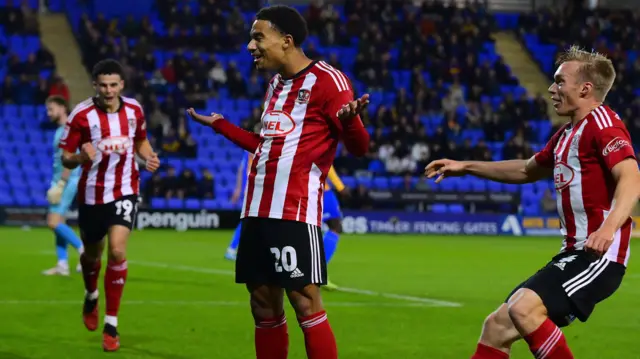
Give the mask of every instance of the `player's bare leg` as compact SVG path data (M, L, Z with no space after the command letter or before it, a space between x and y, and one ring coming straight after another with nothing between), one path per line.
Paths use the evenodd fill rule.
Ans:
M83 307L83 322L87 329L91 331L96 331L98 324L98 295L97 282L101 267L101 258L104 247L104 240L102 239L97 241L83 236L84 250L80 257L85 288L85 295Z
M574 358L568 346L564 335L558 326L552 321L548 317L547 309L539 295L532 290L525 288L521 288L512 295L508 302L508 309L509 315L519 333L525 340L528 344L531 351L536 358L555 359L570 359Z
M114 225L109 228L108 237L109 237L108 246L108 263L104 278L104 284L106 303L106 308L105 323L103 331L103 349L106 351L113 351L118 350L120 346L117 328L118 324L118 313L123 291L127 276L126 248L130 232L129 228L121 225Z
M304 333L307 356L310 359L337 359L337 347L334 334L329 324L326 313L323 306L319 286L312 284L306 286L300 290L292 291L287 291L287 295L291 304L294 308L296 312L298 321Z
M509 358L512 344L521 338L519 333L512 321L508 311L508 305L503 303L496 311L492 313L485 319L476 351L471 359L504 359Z
M279 287L264 285L247 285L247 288L250 293L250 301L252 314L255 322L255 347L257 359L286 359L288 355L289 341L287 324L283 304L283 289Z

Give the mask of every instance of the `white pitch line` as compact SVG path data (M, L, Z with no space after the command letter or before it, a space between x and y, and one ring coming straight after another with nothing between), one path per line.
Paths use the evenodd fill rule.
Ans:
M339 287L338 291L343 292L370 296L375 297L382 297L387 298L427 304L438 307L462 307L461 303L440 300L429 298L382 292L345 287ZM163 268L173 270L187 271L201 273L233 276L236 272L227 270L209 268L195 267L180 265L174 265L163 263L140 261L131 261L130 259L129 263L136 265L157 268Z
M381 297L418 303L429 304L433 307L463 307L462 303L441 300L430 298L413 296L368 290L346 287L339 287L337 291L348 293L357 294L375 297ZM211 268L197 267L164 263L133 260L127 260L131 264L146 267L167 269L171 270L220 275L229 276L234 276L235 272L231 270ZM42 251L41 254L51 255L53 251Z
M463 305L460 303L439 300L428 298L396 294L390 293L378 292L367 290L352 288L339 287L338 290L343 292L373 296L403 300L413 302L429 303L433 306L444 307L460 307Z
M203 306L226 307L245 307L249 305L247 301L166 301L144 300L131 300L122 302L126 305L147 305L170 306ZM324 303L329 307L433 307L428 303L414 303L364 302L329 302ZM5 305L9 306L13 305L82 305L82 301L66 300L0 300L0 306Z

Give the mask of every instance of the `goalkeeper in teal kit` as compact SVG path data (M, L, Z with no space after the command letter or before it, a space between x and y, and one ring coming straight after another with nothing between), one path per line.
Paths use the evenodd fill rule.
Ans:
M67 246L70 245L82 253L83 249L82 241L65 222L65 216L69 210L76 196L77 186L80 179L81 168L70 170L63 167L61 161L61 151L57 146L66 129L65 124L69 113L67 100L58 96L53 96L48 98L46 102L47 112L50 121L58 125L53 142L53 174L50 187L47 193L47 199L50 205L47 217L47 223L49 227L55 234L57 262L56 266L43 272L46 275L69 275L69 268ZM76 270L81 271L79 263Z

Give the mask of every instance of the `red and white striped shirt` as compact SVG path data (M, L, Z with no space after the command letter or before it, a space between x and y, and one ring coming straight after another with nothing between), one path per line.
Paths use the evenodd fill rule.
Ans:
M554 168L554 180L557 193L557 204L561 225L561 231L564 236L562 251L582 250L589 235L599 229L610 212L616 186L611 169L622 160L635 157L629 134L624 124L616 113L607 106L603 105L595 109L573 127L569 124L565 125L553 136L544 149L534 157L539 165L549 168ZM614 240L606 255L609 260L627 265L630 254L629 244L632 226L631 217L615 234Z
M94 98L90 98L78 104L69 116L59 147L67 151L75 153L84 143L91 142L96 150L96 156L93 162L87 162L82 167L82 173L78 188L78 197L80 202L88 205L105 204L114 201L123 196L139 193L139 170L134 155L134 142L146 139L146 124L142 107L136 99L121 97L121 105L116 113L107 113L97 105Z
M262 118L262 129L259 135L244 131L224 120L215 121L213 126L215 130L254 155L245 190L245 197L241 217L258 217L291 220L321 226L323 211L323 193L326 177L334 159L338 143L342 139L347 149L357 156L364 155L368 149L369 137L359 117L343 121L337 118L337 113L343 105L353 100L353 91L349 80L343 73L323 62L313 62L306 68L290 79L277 75L271 80L265 97Z

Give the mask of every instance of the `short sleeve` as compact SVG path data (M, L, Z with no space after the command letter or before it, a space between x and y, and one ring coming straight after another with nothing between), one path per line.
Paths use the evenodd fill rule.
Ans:
M81 143L82 136L81 119L77 116L72 116L68 119L59 143L59 148L67 151L73 153L77 152L78 148L80 147Z
M142 107L137 107L135 113L136 111L136 119L137 123L136 126L136 130L134 138L135 141L139 141L147 139L146 121Z
M605 127L596 134L594 139L597 152L597 156L601 158L608 168L610 170L618 163L628 158L635 158L634 150L628 133L624 127L620 126L613 126L609 127Z

